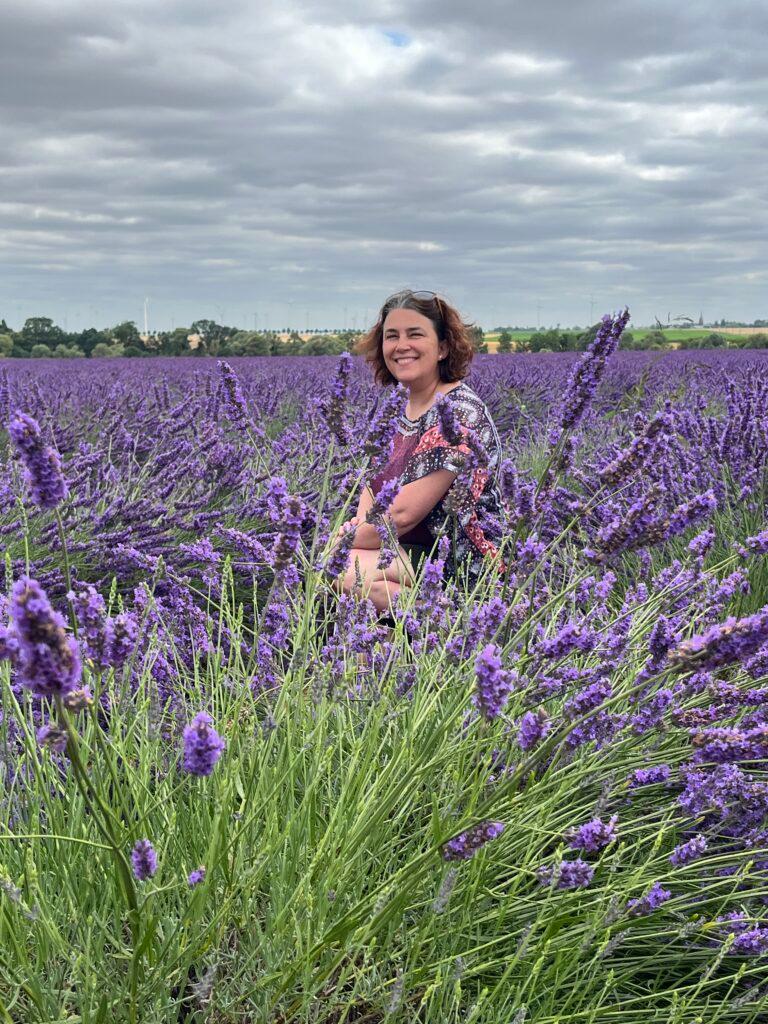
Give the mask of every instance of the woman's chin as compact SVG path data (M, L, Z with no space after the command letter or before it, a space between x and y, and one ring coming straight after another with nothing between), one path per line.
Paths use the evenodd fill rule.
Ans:
M411 383L417 380L423 372L421 366L418 370L412 365L408 365L404 367L394 366L390 367L390 371L397 380L402 383Z

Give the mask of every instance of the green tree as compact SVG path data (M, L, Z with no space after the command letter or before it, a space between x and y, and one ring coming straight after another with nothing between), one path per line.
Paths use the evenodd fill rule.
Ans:
M222 344L231 334L235 333L235 329L217 324L214 320L202 319L193 322L190 328L190 333L199 334L202 340L200 346L195 350L196 354L216 355Z
M46 358L52 356L52 351L48 345L41 343L37 343L32 346L29 353L32 358Z
M142 345L141 340L136 323L133 321L124 321L111 328L109 332L112 339L123 345Z
M642 339L642 349L656 349L668 346L667 338L663 331L659 329L655 329L645 333Z
M742 337L742 347L747 348L768 348L768 334L761 332L759 332Z
M470 339L475 353L487 353L488 349L483 330L480 326L476 325L469 328Z
M94 348L91 354L95 358L110 358L123 356L124 352L124 346L120 343L113 343L111 344L100 342Z
M714 348L721 347L726 347L728 343L728 339L722 334L713 331L704 338L702 347Z
M63 358L67 359L72 358L84 358L84 353L75 345L57 344L53 350L52 354L54 358Z
M337 355L346 350L349 350L349 340L348 336L345 338L338 336L318 334L303 343L298 339L301 346L300 350L300 354L307 355ZM292 337L291 341L295 341Z
M268 335L257 332L238 331L224 340L221 345L220 352L225 355L262 356L271 355L273 350L272 338Z
M14 344L13 339L9 333L0 333L0 358L9 357L13 350Z
M43 344L50 347L64 340L64 332L48 317L34 317L27 319L20 333L30 350L36 344Z
M497 351L500 354L512 353L512 334L506 329L500 332Z
M560 332L555 329L551 329L544 331L538 331L532 334L528 340L527 346L530 352L539 352L545 350L553 352L558 352L563 350L563 341Z
M85 329L77 335L70 336L70 343L74 343L86 356L90 356L95 346L100 343L109 344L109 339L107 334L92 327Z
M188 354L190 350L188 335L192 333L191 329L187 327L179 327L170 332L166 332L161 335L160 340L159 353L163 355L174 355Z

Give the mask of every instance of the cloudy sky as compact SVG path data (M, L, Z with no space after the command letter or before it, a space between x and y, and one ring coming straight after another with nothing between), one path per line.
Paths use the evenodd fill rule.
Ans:
M17 328L27 315L48 315L72 329L142 318L147 297L150 329L186 325L199 316L250 327L357 326L370 323L387 294L404 286L437 290L456 303L466 318L482 324L582 324L627 302L636 325L675 314L745 320L768 316L768 5L762 0L612 0L305 0L2 0L0 11L0 316Z

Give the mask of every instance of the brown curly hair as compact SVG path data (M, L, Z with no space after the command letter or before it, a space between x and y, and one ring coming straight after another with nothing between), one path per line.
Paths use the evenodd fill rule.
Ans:
M473 324L464 322L456 309L439 296L416 298L413 292L408 289L389 297L381 308L376 324L360 339L355 347L357 353L363 355L368 363L372 364L376 382L383 385L397 382L387 367L383 357L383 330L386 317L394 309L411 309L425 316L433 323L439 340L448 343L448 355L438 362L440 380L444 382L456 382L466 377L474 354L470 331Z

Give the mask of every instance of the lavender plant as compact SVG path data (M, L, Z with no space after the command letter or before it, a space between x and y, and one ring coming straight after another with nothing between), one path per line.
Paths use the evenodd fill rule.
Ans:
M294 361L153 362L150 386L132 361L115 361L108 388L98 367L12 363L9 393L25 396L27 424L3 447L2 512L8 598L1 598L0 1007L11 1020L238 1020L375 1019L569 1022L631 1020L758 1021L768 944L768 785L765 780L768 685L766 482L768 369L759 353L618 354L621 317L609 319L586 357L479 357L470 382L492 409L506 447L503 482L514 532L503 539L506 576L489 571L471 591L444 577L445 544L425 565L414 587L402 590L392 631L383 629L360 594L337 598L330 580L346 563L333 542L354 490L387 449L400 395L376 393L357 362L318 358L298 381ZM69 488L52 506L36 498L54 467ZM78 632L65 623L69 600Z

